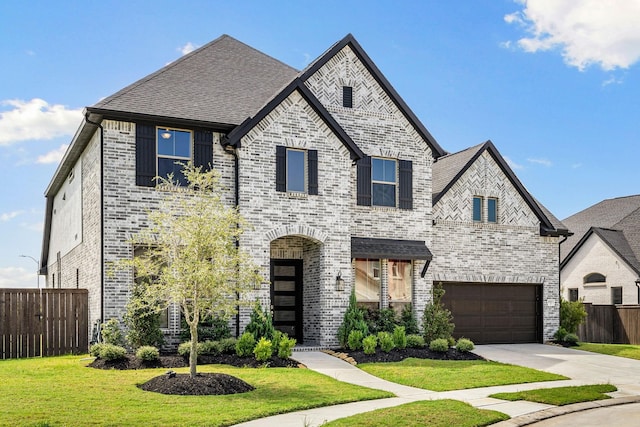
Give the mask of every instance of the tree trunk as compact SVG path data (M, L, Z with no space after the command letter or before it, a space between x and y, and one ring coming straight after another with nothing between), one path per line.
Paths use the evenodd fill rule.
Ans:
M189 326L190 326L191 344L190 356L189 360L190 372L190 377L195 379L197 372L197 359L198 329L198 322L194 319Z

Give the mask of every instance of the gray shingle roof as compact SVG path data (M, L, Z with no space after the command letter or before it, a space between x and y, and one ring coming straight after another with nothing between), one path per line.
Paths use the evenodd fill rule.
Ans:
M483 143L452 154L448 154L440 158L433 164L432 173L432 192L434 200L438 200L441 194L449 184L451 184L458 174L463 171L471 160L486 144Z
M573 249L581 240L591 227L619 230L623 232L637 259L640 254L640 195L629 196L604 200L561 221L575 234L569 238L561 246L561 259L564 260Z
M233 125L237 125L253 114L298 74L297 70L227 35L223 35L215 40L186 55L155 72L95 104L92 108L144 115L158 116Z
M351 237L351 258L388 259L412 260L416 259L421 260L432 260L432 254L426 245L424 241L408 240L399 240Z

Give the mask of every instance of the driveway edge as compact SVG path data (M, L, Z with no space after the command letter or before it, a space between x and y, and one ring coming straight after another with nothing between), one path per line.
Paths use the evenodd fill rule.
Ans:
M584 402L547 409L515 417L492 425L492 427L519 427L526 426L551 418L567 414L593 409L614 406L636 403L640 403L640 396L629 396L627 397L615 398L588 402Z

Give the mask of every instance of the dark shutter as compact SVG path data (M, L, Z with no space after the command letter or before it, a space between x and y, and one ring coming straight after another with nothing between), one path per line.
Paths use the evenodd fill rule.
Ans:
M308 195L318 195L318 155L317 150L308 150L307 154L308 168Z
M399 208L404 209L413 209L412 192L412 161L406 160L399 160Z
M156 126L137 123L136 126L136 185L140 186L155 187L156 165Z
M371 192L371 157L366 156L357 161L357 205L367 206L371 206L372 201Z
M202 166L204 171L208 171L212 169L213 155L213 139L211 131L203 130L198 130L194 132L194 145L193 162L196 167Z
M353 88L350 86L343 86L343 107L352 108L353 104Z
M282 146L276 146L276 191L282 192L286 192L286 147Z

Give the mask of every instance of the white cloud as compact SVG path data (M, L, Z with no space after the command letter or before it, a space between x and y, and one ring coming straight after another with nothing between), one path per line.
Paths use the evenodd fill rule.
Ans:
M37 282L35 264L34 262L34 269L30 270L20 267L6 267L0 268L0 288L37 288Z
M6 222L10 220L19 216L25 212L23 211L11 211L13 212L4 213L0 214L0 222Z
M565 63L583 70L588 66L596 64L606 71L618 68L627 68L640 60L640 0L617 0L613 1L593 0L520 0L523 10L506 15L504 19L507 23L521 25L530 36L518 40L518 46L527 52L545 51L555 48L561 49Z
M550 160L543 158L528 158L527 161L531 163L542 165L546 167L550 167L552 166L552 162Z
M514 170L520 170L524 169L524 166L515 162L508 157L507 156L503 156L508 165Z
M60 147L47 153L43 155L37 156L36 163L40 164L44 164L59 163L66 151L69 145L67 144L62 144Z
M625 79L614 76L610 76L608 79L602 82L602 86L604 87L608 86L612 84L621 84L625 81L623 80Z
M185 55L192 52L193 51L199 47L190 42L187 42L185 45L177 49L184 55Z
M58 137L73 135L82 117L82 109L68 109L62 105L48 103L41 99L35 98L29 101L19 100L8 100L0 101L0 106L11 107L7 110L0 110L0 146L7 145L20 141L31 140L46 140Z

